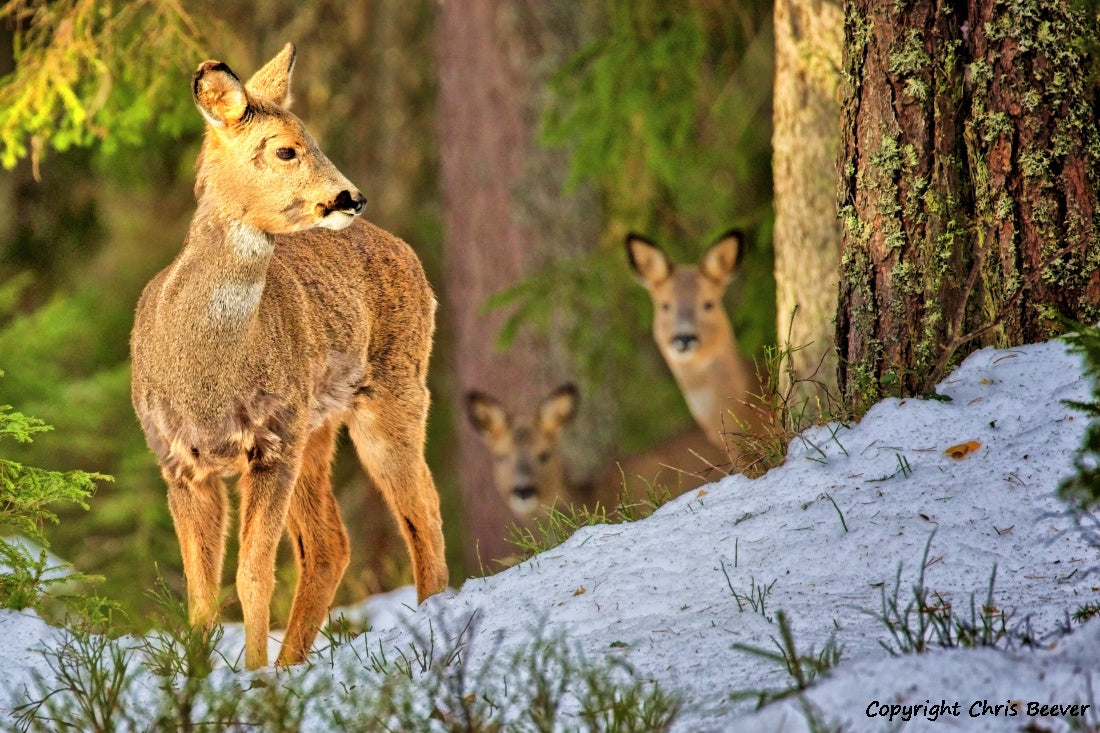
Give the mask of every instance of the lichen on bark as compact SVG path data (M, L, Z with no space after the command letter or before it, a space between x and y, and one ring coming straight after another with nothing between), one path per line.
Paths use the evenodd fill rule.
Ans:
M983 345L1005 346L1049 338L1060 330L1058 315L1094 323L1100 315L1100 263L1097 210L1100 139L1096 122L1093 44L1080 42L1087 33L1095 37L1098 21L1069 0L1052 3L1025 0L881 4L868 0L846 2L846 76L844 147L839 194L844 236L837 334L842 359L838 381L855 410L882 396L927 393L969 351Z

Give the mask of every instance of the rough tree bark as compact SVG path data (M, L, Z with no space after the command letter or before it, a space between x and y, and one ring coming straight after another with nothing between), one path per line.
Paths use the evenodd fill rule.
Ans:
M574 6L567 2L486 0L442 3L438 14L440 93L438 104L444 236L444 305L451 328L457 446L454 464L464 505L465 551L468 570L495 569L493 562L513 553L505 538L513 518L492 485L490 458L467 421L461 403L464 391L477 388L492 393L514 410L532 410L555 385L577 378L567 349L550 335L544 338L524 330L506 354L495 347L505 313L485 311L486 299L556 259L577 253L596 240L598 232L590 203L561 194L566 167L560 153L541 151L536 144L542 92L548 76L579 46L580 30ZM585 417L594 413L589 394L582 396L581 424L570 429L583 435Z
M857 409L884 395L927 393L966 353L982 345L1004 346L1046 339L1059 331L1058 314L1094 322L1100 317L1100 247L1097 209L1100 149L1090 54L1095 48L1096 21L1070 0L1051 2L972 0L968 3L933 0L904 4L851 0L846 3L846 71L851 82L844 104L844 162L839 194L845 238L836 336L842 358L838 382Z
M843 41L843 11L839 3L822 0L777 0L775 7L775 73L773 119L773 169L775 220L774 239L777 325L776 334L780 347L792 347L790 368L796 381L812 378L831 390L836 388L835 324L841 233L836 213L837 162L840 149L841 110L839 96ZM807 383L796 384L795 402L812 397L816 391ZM788 373L783 371L781 388L790 386Z

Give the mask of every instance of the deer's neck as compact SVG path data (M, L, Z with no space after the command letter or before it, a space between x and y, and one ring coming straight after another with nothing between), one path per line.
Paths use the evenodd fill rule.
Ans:
M759 416L745 402L759 392L759 383L753 362L742 354L736 347L731 338L728 343L711 354L708 358L677 363L670 366L694 418L712 442L719 441L722 432L736 432L744 429L736 422L741 421L747 424L756 422Z
M192 332L206 332L219 342L232 341L234 335L243 337L254 327L274 246L273 236L239 221L216 216L200 203L200 208L191 224L185 246L174 265L172 274L165 284L165 302L177 303L186 308Z

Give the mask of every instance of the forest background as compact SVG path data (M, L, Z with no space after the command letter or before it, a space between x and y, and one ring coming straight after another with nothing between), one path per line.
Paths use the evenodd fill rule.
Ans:
M1046 340L1076 321L1100 321L1100 5L1094 0L923 0L907 3L727 0L521 0L219 3L164 0L11 0L0 5L0 370L0 400L57 427L57 434L10 452L16 462L110 473L85 513L69 517L48 534L55 550L82 570L106 576L103 592L140 620L156 572L181 591L183 582L163 486L129 405L128 334L140 287L177 253L194 207L191 187L202 127L188 90L192 69L213 56L247 76L288 40L298 44L293 105L331 159L368 197L366 217L412 243L440 298L428 456L441 491L452 581L497 570L512 549L506 539L512 518L492 486L489 457L462 414L463 394L472 388L494 393L517 412L532 412L539 399L564 381L578 384L582 405L563 450L574 478L678 434L691 420L652 340L650 299L629 275L622 240L631 230L655 239L678 261L694 261L719 234L735 227L748 234L742 269L725 302L742 350L758 358L768 348L789 346L791 374L824 382L851 417L884 396L923 395L973 348ZM337 601L353 600L408 580L407 558L380 500L344 450L336 466L337 491L352 537L354 559Z
M452 581L498 569L511 519L491 484L487 454L467 426L460 402L466 389L497 390L516 410L528 410L557 383L575 381L581 389L581 412L564 449L577 476L617 455L645 448L690 424L690 417L651 340L649 298L630 278L621 241L631 229L651 236L679 260L693 260L722 232L734 226L750 234L743 277L729 303L742 345L753 354L774 340L770 134L772 57L771 3L679 2L507 2L439 3L434 0L294 3L290 2L8 2L0 12L0 162L0 401L43 419L57 431L26 446L9 446L5 457L32 465L98 471L116 478L100 485L87 512L76 509L46 531L53 550L83 571L106 577L99 593L118 601L139 625L157 572L182 592L182 572L161 479L129 404L128 342L134 306L145 282L177 254L194 208L193 173L203 127L189 94L189 76L202 59L219 58L247 76L289 40L299 48L293 83L294 108L332 160L369 198L365 217L409 241L422 259L442 305L430 379L433 396L428 453L443 500ZM353 542L353 562L337 599L349 601L408 581L408 561L387 513L347 449L340 451L334 478Z

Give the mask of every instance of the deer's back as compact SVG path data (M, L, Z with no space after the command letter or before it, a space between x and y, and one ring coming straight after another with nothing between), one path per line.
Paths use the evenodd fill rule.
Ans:
M307 314L308 325L325 349L352 353L364 351L374 380L385 379L388 375L419 367L428 357L434 325L435 300L418 257L406 242L359 218L347 229L336 232L318 229L278 237L268 279L273 299L299 299L294 291L300 288L304 291L300 301Z

